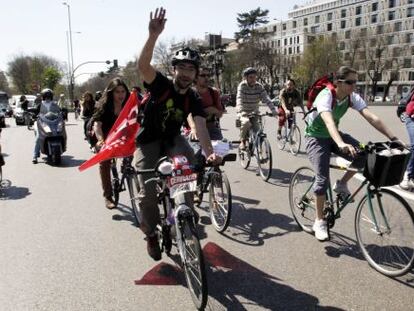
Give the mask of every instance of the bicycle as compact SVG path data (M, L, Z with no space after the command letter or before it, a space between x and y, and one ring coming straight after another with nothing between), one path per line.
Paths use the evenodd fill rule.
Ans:
M111 164L111 182L113 193L115 206L119 201L119 194L124 191L128 188L128 189L132 210L138 226L140 223L140 214L138 202L139 185L137 175L135 169L132 164L133 156L123 158L120 166L121 178L119 178L116 159L112 159Z
M274 116L270 113L266 113L262 114L258 113L252 113L247 115L251 123L254 118L258 119L259 130L255 133L252 128L249 131L248 144L247 148L243 149L239 148L238 150L240 162L241 166L245 169L249 168L252 156L256 157L258 165L260 175L265 182L270 178L272 171L272 153L270 143L264 130L264 125L262 121L263 116Z
M199 206L202 202L204 193L209 192L209 208L210 218L214 227L217 232L221 233L225 231L230 223L232 208L232 194L230 184L226 174L220 168L220 166L224 166L225 162L235 161L237 156L236 154L232 153L224 156L220 165L205 164L200 170L198 179L196 195L198 198L198 203L195 203ZM228 143L230 144L240 143L240 141L233 141Z
M324 209L324 213L328 228L328 236L336 221L340 218L342 210L350 203L352 203L356 195L365 187L366 193L357 205L354 223L357 242L364 257L372 268L385 275L394 277L403 275L410 270L414 263L414 214L408 204L400 195L389 189L381 187L397 184L401 181L410 153L401 154L390 157L379 156L376 148L384 143L375 143L366 147L364 152L367 159L365 167L363 171L352 168L331 164L330 168L348 171L356 171L363 174L365 179L357 189L349 197L345 198L338 194L334 199L330 183L326 195L327 199ZM311 191L315 178L313 170L308 167L300 167L292 176L289 187L289 201L292 214L299 227L306 232L313 234L312 226L315 216L314 197ZM399 234L406 234L407 237L398 237ZM386 145L392 146L391 142Z
M169 255L174 241L179 253L184 270L186 280L193 302L198 310L204 310L207 302L208 293L204 259L199 240L195 227L195 216L192 208L187 205L183 199L183 194L187 192L191 192L195 191L197 180L197 175L188 164L186 157L182 156L176 156L171 159L164 157L159 159L154 169L149 169L137 170L137 174L155 174L155 177L149 178L146 182L156 182L156 187L158 195L158 203L160 207L160 223L157 227L157 233L161 246L161 250Z
M293 155L297 155L300 150L301 142L301 132L299 128L296 123L296 112L291 112L290 116L286 121L282 129L281 138L276 141L280 150L283 150L288 143L290 151Z

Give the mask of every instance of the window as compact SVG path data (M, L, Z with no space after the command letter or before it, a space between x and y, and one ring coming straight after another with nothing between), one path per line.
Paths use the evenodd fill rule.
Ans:
M330 21L332 20L333 14L332 12L331 12L327 14L327 20Z
M395 2L397 1L393 0L389 0L389 8L391 8L395 7Z
M372 3L372 11L377 11L378 9L378 3L376 2L377 3Z
M296 50L297 48L297 53L300 53L300 47L298 45L297 47Z
M277 45L279 48L281 44L281 40L277 40Z
M409 33L407 34L406 35L406 43L414 43L414 33Z
M285 47L288 43L287 38L285 38L284 41L284 42Z
M298 45L300 42L300 38L301 37L297 36L297 41L296 39Z
M360 15L362 11L362 7L361 6L357 6L356 9L356 13L354 14L359 15Z
M282 29L285 30L286 30L286 24L285 22L282 26Z
M320 21L320 17L321 16L317 15L315 17L315 23L319 23Z
M371 38L370 41L370 45L371 47L375 47L377 44L377 39L375 38Z
M414 72L409 72L409 76L408 80L410 81L414 81Z
M407 9L407 17L413 17L414 15L414 7L411 7Z
M396 36L390 35L392 36L388 36L387 39L388 46L389 45L395 44L397 43L396 40L397 42Z
M349 30L348 29L345 33L345 37L346 39L350 39L351 35L351 31Z
M292 54L292 47L289 47L289 55Z
M341 12L341 18L345 18L346 16L346 9L342 9Z
M378 15L377 14L373 14L371 17L371 23L377 23L377 19Z
M311 33L315 33L313 34L319 33L320 29L320 26L318 25L316 26L312 26L311 29Z
M274 41L271 42L271 47L274 48L275 46L274 45Z
M344 29L346 26L346 22L347 21L343 20L341 22L341 29Z
M327 31L332 31L332 23L328 23L330 24L327 24Z
M346 49L345 48L345 42L341 41L339 45L339 49L342 50Z
M394 31L397 32L402 30L402 22L396 22L394 25Z
M303 22L304 20L304 26L307 26L308 24L308 19L306 18L304 18Z
M291 46L293 42L292 37L291 37L289 41L289 43Z
M364 38L367 34L367 28L361 28L360 31L361 36L364 36Z
M273 32L276 32L277 30L276 26L273 26Z
M395 18L395 11L389 11L388 14L388 20L394 20Z
M411 59L409 58L404 58L403 68L411 68Z
M355 20L355 26L360 26L361 24L361 17L357 17Z
M383 30L383 25L378 25L376 30L377 34L382 34L384 29Z
M298 27L297 26L297 22L295 21L293 21L292 26L294 28Z

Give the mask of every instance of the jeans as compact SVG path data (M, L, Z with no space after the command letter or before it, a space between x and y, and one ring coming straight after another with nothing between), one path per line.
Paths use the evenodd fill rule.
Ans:
M36 130L35 132L35 144L33 157L38 158L36 157L40 157L40 150L41 150L39 134Z
M413 154L414 150L414 121L409 117L407 117L405 122L409 137L410 141L410 146L411 156L407 166L407 170L408 178L410 179L414 179L414 158Z

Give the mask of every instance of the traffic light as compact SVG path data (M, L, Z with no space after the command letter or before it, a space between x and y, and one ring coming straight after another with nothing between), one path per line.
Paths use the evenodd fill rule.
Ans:
M118 61L119 60L115 59L113 61L113 67L112 65L113 69L118 69Z

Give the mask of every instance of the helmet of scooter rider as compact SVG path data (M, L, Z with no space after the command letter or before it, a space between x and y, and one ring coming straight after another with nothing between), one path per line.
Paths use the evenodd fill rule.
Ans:
M252 67L249 67L243 70L243 76L246 77L251 74L257 74L257 70L256 69Z
M41 91L42 99L45 100L50 99L48 100L53 100L53 91L51 90L52 89L46 88Z
M172 66L175 66L180 63L185 62L190 63L194 65L198 71L201 61L200 55L197 51L192 49L188 47L187 47L176 51L176 52L172 58Z

